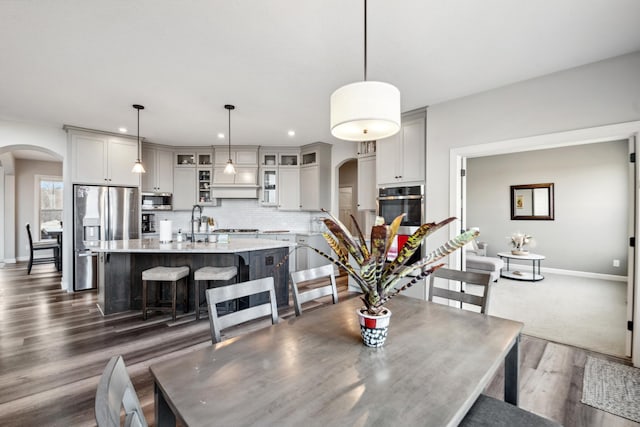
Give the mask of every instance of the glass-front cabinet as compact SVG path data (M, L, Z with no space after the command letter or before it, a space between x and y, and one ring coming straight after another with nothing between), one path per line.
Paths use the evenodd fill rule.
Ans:
M212 169L210 168L198 168L197 178L198 180L198 202L203 203L210 203L211 199Z
M213 154L214 153L211 152L207 153L197 153L197 165L200 166L211 166L213 163Z
M276 169L262 169L262 204L267 205L276 206L278 202L277 183L278 178Z
M180 167L194 167L196 164L196 154L193 152L185 153L187 152L179 152L175 154L175 166Z

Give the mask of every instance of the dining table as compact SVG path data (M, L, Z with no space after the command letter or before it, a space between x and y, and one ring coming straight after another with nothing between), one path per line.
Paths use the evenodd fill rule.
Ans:
M230 426L387 426L392 425L455 426L459 423L504 363L505 401L517 405L519 344L522 323L404 296L397 296L386 304L392 313L388 336L383 347L371 348L363 345L356 312L363 304L358 297L306 312L282 322L149 366L154 379L156 426L176 426L176 420L187 426L225 425Z

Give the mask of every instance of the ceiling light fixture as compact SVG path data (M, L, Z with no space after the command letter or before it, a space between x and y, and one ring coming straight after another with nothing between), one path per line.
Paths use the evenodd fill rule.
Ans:
M132 169L132 173L145 173L145 170L142 164L141 159L141 152L140 133L139 118L140 110L144 109L144 106L136 104L132 107L137 110L137 135L138 153L138 157Z
M228 110L228 149L228 160L224 172L226 174L235 174L236 172L233 162L231 158L231 120L230 122L231 111L236 107L233 105L227 104L223 107Z
M401 119L400 92L396 87L388 83L375 81L367 81L367 0L364 0L364 81L348 84L339 88L331 95L330 104L331 134L338 139L353 141L367 141L380 139L391 136L399 131Z

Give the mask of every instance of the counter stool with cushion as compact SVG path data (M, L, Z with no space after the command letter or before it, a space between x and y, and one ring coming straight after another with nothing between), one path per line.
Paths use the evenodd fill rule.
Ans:
M148 310L161 311L171 311L173 320L176 320L177 283L183 279L182 283L184 284L183 298L184 312L188 312L188 284L189 266L171 267L160 266L142 271L142 303L143 319L146 320ZM159 305L170 301L162 301L159 297L159 287L156 288L156 306L148 306L148 282L171 282L171 307Z
M194 272L195 290L195 316L197 321L200 317L200 313L201 309L200 304L201 283L203 283L205 290L209 288L208 283L210 281L228 281L236 277L237 277L238 270L236 266L230 266L226 267L204 267L199 269ZM233 301L228 301L223 304L233 305ZM208 310L205 305L204 310Z

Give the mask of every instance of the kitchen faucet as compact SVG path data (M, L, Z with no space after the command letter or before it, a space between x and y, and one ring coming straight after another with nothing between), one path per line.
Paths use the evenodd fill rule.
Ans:
M199 210L199 216L197 220L198 224L198 229L200 228L201 222L202 212L202 208L201 206L196 204L197 205L193 205L191 216L191 240L194 244L195 243L195 239L194 224L196 220L195 221L194 215L196 208Z

